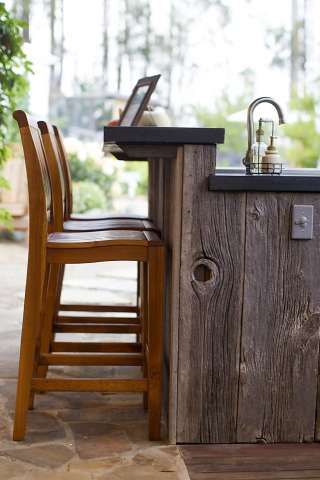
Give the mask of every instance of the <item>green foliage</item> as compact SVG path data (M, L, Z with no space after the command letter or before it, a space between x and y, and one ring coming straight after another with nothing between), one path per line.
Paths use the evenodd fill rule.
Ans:
M5 227L7 229L11 229L12 227L12 221L10 213L6 210L0 208L0 225ZM1 176L1 169L0 171L0 196L2 190L9 190L10 186L6 179Z
M213 112L206 108L198 109L195 112L198 123L202 126L207 127L221 127L225 128L225 143L219 147L219 166L228 166L233 165L240 166L241 160L245 154L247 147L247 133L245 124L237 121L230 120L231 115L247 108L249 101L248 95L244 95L237 98L233 101L229 98L228 94L224 93L217 101Z
M83 161L79 159L76 153L71 153L68 158L69 158L72 180L76 183L85 181L86 187L80 187L83 189L89 190L89 185L93 185L95 188L93 193L98 199L97 187L103 195L104 199L104 205L100 208L109 208L112 202L111 189L112 183L114 179L113 176L105 174L102 169L93 159L89 158ZM90 208L99 208L98 206Z
M81 181L73 184L73 208L75 213L84 213L94 209L105 210L107 206L106 199L104 193L100 187L94 183L90 181Z
M134 172L139 174L139 178L137 186L136 194L139 195L145 195L147 194L148 186L148 167L146 162L136 161L132 161L134 162L126 162L125 166L125 170L129 172Z
M9 153L9 146L7 141L11 139L12 131L12 112L17 106L18 102L26 96L28 89L28 81L26 77L28 72L31 72L31 65L22 49L23 44L23 40L21 32L22 22L12 18L10 14L3 3L0 3L0 166L5 161Z
M286 135L291 141L291 145L286 149L285 154L286 159L290 165L300 167L308 168L312 167L315 168L320 157L320 134L317 130L317 126L316 122L317 116L316 107L319 102L316 98L310 95L306 95L302 97L295 97L291 102L291 110L297 114L297 120L283 126L283 129Z
M283 143L284 136L288 139L287 146L283 147L281 153L290 166L309 168L316 168L320 157L320 134L317 127L317 107L319 100L313 96L306 95L302 97L294 97L290 104L290 109L296 116L296 120L281 127L281 132L280 144ZM202 126L211 127L223 127L226 129L225 136L225 144L219 146L220 158L218 157L220 166L240 165L241 158L243 157L247 148L247 131L245 123L230 121L231 114L247 108L249 103L249 99L247 95L242 96L232 102L226 93L216 103L214 112L207 109L197 109L196 114L197 120Z
M2 188L3 189L10 189L10 186L7 180L4 178L0 176L0 192Z
M11 229L12 227L12 221L10 213L6 210L0 208L0 225L5 227L7 229ZM0 170L0 197L1 195L1 191L10 189L10 185L9 184L5 178L1 176L1 168Z
M31 65L22 49L23 41L21 30L23 23L13 18L5 7L4 3L0 3L0 168L4 163L10 153L10 143L13 139L15 130L13 128L12 111L16 109L18 102L26 96L28 89L28 81L26 77L27 73L31 71ZM10 227L10 214L0 208L0 224ZM4 186L4 179L0 176L0 188Z
M266 39L265 43L267 48L272 52L271 66L279 68L287 68L290 63L290 50L291 46L290 44L291 36L291 32L286 30L284 27L278 27L276 28L271 28L267 29L266 34Z
M11 230L13 225L12 223L12 219L10 214L7 210L3 209L0 209L0 225L4 227L9 230Z

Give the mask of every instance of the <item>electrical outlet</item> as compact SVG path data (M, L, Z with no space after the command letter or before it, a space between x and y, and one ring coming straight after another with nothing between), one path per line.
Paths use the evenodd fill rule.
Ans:
M300 239L305 240L313 238L313 212L314 208L313 205L294 205L292 213L292 239Z

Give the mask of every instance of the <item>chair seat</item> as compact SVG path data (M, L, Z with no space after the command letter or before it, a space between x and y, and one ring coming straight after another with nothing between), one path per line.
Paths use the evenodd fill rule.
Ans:
M96 221L107 220L111 219L112 220L116 219L127 220L142 220L151 221L146 217L142 215L119 214L109 214L105 213L99 216L95 215L85 214L73 214L73 212L70 216L70 220L81 221L83 220L88 221Z
M156 233L149 231L114 230L109 231L77 232L56 232L48 235L47 247L51 249L80 248L102 247L114 245L123 246L135 245L140 246L156 245L161 244L160 238Z
M63 227L64 231L71 232L77 232L113 230L155 230L155 226L151 222L147 220L131 219L107 219L105 220L69 220L64 222Z

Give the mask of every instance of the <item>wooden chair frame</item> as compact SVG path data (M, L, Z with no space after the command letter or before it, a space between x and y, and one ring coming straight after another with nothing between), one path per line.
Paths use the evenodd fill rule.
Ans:
M53 198L53 209L56 214L57 230L65 230L68 225L68 231L86 231L124 229L127 230L145 230L156 231L154 225L148 220L143 220L131 218L112 218L96 221L88 221L84 220L72 221L66 219L70 218L70 214L72 210L72 190L70 169L67 159L61 132L58 128L49 124L44 121L39 121L38 126L41 132L52 189L54 193ZM92 305L62 305L57 301L55 316L59 323L62 318L65 324L62 328L66 332L74 332L76 327L67 325L67 323L77 321L79 316L73 317L58 316L58 311L82 311L82 316L79 323L84 323L91 324L104 321L103 317L87 315L87 313L92 311ZM117 309L118 312L127 313L135 313L138 320L140 319L138 306L139 302L139 269L138 267L137 284L137 305L133 307L124 306ZM58 282L57 297L60 298L61 294L64 275L64 268L61 268L56 280ZM107 312L114 312L114 306L103 305L101 306L95 306L94 311L98 313ZM123 327L123 333L131 333L130 328ZM84 325L82 331L88 331L89 325ZM105 322L112 322L112 317L107 317ZM81 325L77 325L77 331L81 333ZM123 316L123 324L127 323L127 318ZM121 322L121 319L116 319L117 323Z
M25 437L27 411L34 393L51 391L141 392L146 394L149 413L149 438L157 441L160 437L162 346L162 330L164 275L164 246L154 232L119 231L79 233L65 233L57 228L50 182L42 139L37 123L21 111L15 111L14 118L18 121L26 162L29 194L30 228L28 263L21 342L13 438L20 441ZM113 344L101 344L99 353L59 353L61 345L57 341L51 350L43 350L43 337L46 329L46 338L50 338L52 323L44 324L44 314L47 309L54 309L57 301L56 292L50 288L58 285L57 278L65 264L113 261L113 260L142 262L147 272L147 300L144 307L147 311L148 325L144 332L144 345L143 352L129 352L125 355L116 353L118 346ZM51 365L133 365L142 365L145 375L140 379L78 379L44 378L39 368ZM71 352L79 346L69 344ZM89 350L94 347L85 346L85 351Z
M65 220L81 221L85 220L89 221L106 220L140 220L150 222L149 218L144 216L134 215L111 215L94 217L81 214L73 214L73 207L72 183L70 167L65 147L62 133L60 129L54 124L52 127L56 142L57 147L59 152L59 156L61 164L61 170L63 175L63 179L65 186Z

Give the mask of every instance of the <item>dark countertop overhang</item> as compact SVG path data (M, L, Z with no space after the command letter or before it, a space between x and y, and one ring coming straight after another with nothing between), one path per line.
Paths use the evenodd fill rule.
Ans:
M173 127L104 127L104 153L111 153L117 158L121 160L145 160L149 158L170 158L175 157L178 146L187 144L198 145L214 145L224 143L225 130L222 128L195 128Z
M173 127L104 127L104 143L109 143L148 144L174 144L178 145L187 144L220 144L224 143L225 128L195 128Z

